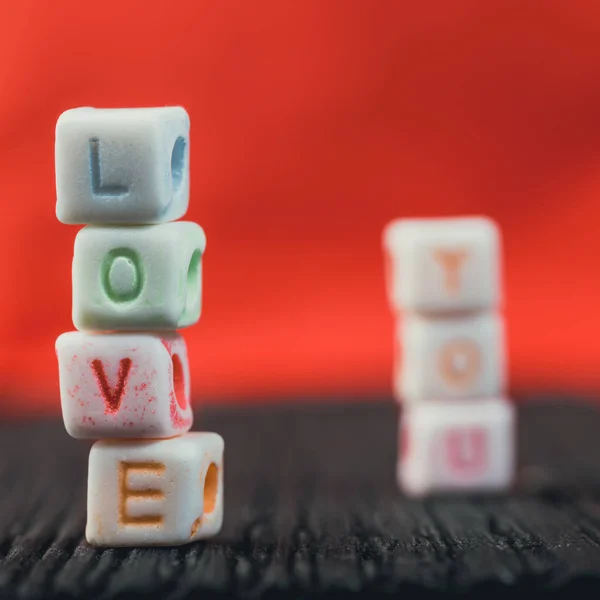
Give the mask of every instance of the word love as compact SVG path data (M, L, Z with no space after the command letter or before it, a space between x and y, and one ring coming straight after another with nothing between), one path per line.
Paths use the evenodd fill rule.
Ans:
M88 506L86 541L95 546L179 545L218 534L223 521L223 439L214 433L189 433L193 419L190 403L190 373L186 344L176 330L194 325L200 319L202 304L202 260L206 246L206 234L198 224L181 220L188 210L190 179L190 118L182 106L103 109L81 107L66 111L57 120L55 142L57 217L62 223L86 225L76 235L72 266L72 320L77 331L61 335L56 341L62 409L66 430L75 438L100 438L90 452L88 479Z
M182 336L174 332L163 335L147 333L126 333L96 334L80 332L70 332L61 335L56 341L62 409L65 426L71 437L80 438L169 437L187 432L191 427L193 418L190 403L190 378L186 344Z

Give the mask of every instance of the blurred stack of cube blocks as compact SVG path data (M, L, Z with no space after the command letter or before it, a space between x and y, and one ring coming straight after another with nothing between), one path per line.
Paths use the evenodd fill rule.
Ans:
M176 330L194 325L200 319L202 291L202 260L207 242L203 229L193 222L176 221L187 213L189 201L190 119L182 107L115 109L97 109L85 107L66 111L57 119L55 144L57 216L62 223L86 225L76 235L72 268L72 320L77 331L62 334L56 342L63 418L68 433L76 438L96 439L89 457L86 539L92 544L105 546L176 545L212 536L221 529L223 517L223 439L216 433L189 433L194 418L190 401L190 371L185 340Z
M386 283L388 299L395 317L395 363L393 381L395 395L400 407L397 479L399 486L407 495L420 496L434 493L499 491L508 488L513 481L515 468L515 413L513 403L506 397L507 379L504 322L501 312L503 297L501 249L501 237L497 225L487 217L470 217L415 219L398 219L388 224L383 233L383 244L386 260Z

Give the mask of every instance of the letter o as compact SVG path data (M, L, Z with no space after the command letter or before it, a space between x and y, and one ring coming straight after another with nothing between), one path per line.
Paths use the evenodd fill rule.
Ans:
M116 248L108 252L102 261L101 272L101 286L106 296L114 303L132 302L139 297L143 289L145 281L145 273L141 258L135 250L128 248Z
M444 382L455 388L463 389L471 385L480 372L481 366L481 353L479 348L472 340L453 340L443 346L440 352L439 363L439 372Z

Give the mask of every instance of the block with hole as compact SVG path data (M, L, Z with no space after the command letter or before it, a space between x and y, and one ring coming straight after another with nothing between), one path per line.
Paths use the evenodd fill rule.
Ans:
M386 283L389 302L395 311L411 311L436 314L458 311L491 310L498 308L501 302L500 233L496 224L488 217L447 217L449 218L398 219L389 223L384 230L382 238L386 263Z
M76 236L72 269L72 316L75 327L80 330L172 330L191 326L200 319L202 290L202 259L206 246L206 237L201 227L195 223L181 221L159 225L110 227L86 226Z
M193 432L185 435L163 440L103 440L93 444L89 459L86 539L91 545L112 547L123 546L169 546L180 545L215 536L221 530L223 519L223 463L224 441L217 433Z
M516 458L516 417L513 403L503 397L482 399L476 402L469 400L432 399L428 402L403 406L399 431L399 453L397 465L397 481L402 491L409 496L423 496L432 494L501 492L509 489L514 482Z
M396 398L402 402L426 401L430 398L480 398L499 395L505 392L507 374L503 318L495 312L483 312L450 318L427 318L415 313L405 313L395 326L398 349L394 377L394 389Z
M176 332L154 333L87 333L78 331L62 334L56 341L63 420L68 433L75 438L166 438L186 433L192 425L193 413L190 404L190 374L186 344L183 337Z
M84 107L67 110L58 119L55 133L56 217L66 224L157 224L175 220L185 216L189 201L189 141L190 122L187 112L181 107L99 109Z

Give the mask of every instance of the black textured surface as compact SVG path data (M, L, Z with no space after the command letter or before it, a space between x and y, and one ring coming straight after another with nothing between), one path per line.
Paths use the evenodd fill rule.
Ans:
M417 597L465 594L529 592L536 589L573 593L600 590L600 414L592 406L535 403L520 409L519 426L520 487L511 496L468 498L438 498L419 501L402 498L395 486L397 413L391 402L382 403L197 412L196 428L218 431L226 440L225 486L226 514L223 532L214 540L173 549L95 550L83 541L88 443L69 439L60 422L6 423L0 428L0 597L5 598L105 598L138 597L175 598L226 596L272 596L343 595L369 591L369 597L397 592Z

